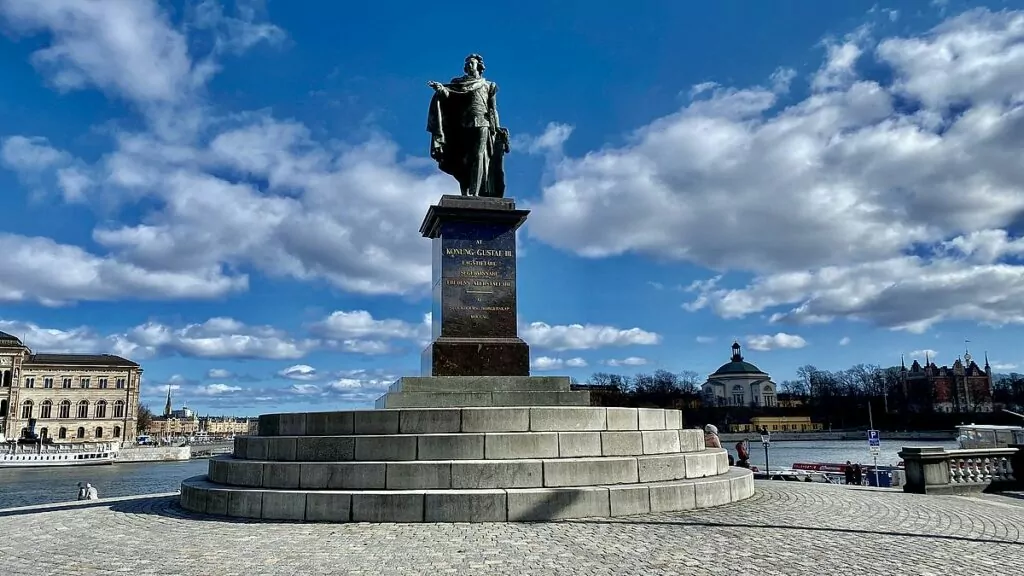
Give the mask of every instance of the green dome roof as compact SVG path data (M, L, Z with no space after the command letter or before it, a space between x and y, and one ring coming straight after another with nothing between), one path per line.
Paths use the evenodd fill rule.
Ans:
M729 375L750 374L767 375L754 365L745 361L740 353L740 345L735 341L732 346L732 354L731 361L723 365L711 375Z
M733 361L723 365L712 374L715 375L744 374L764 374L761 370L751 363L743 361Z

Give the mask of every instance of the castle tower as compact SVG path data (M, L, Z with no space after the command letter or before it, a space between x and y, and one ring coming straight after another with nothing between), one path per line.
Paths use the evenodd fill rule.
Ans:
M168 384L166 401L164 411L164 417L169 417L172 411L171 388Z

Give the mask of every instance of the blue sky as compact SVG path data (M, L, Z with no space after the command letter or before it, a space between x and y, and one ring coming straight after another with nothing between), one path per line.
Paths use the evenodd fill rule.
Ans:
M509 195L534 212L520 234L520 334L531 344L535 372L585 378L594 371L715 370L738 339L747 358L782 381L806 363L837 370L860 362L888 365L932 351L940 363L953 362L968 340L976 358L986 351L999 372L1024 364L1019 342L1024 315L1023 169L1018 161L1024 144L1024 2L607 2L451 3L444 5L233 0L1 1L0 180L4 203L0 244L0 329L25 338L34 351L112 352L138 360L145 367L144 401L158 408L170 383L176 399L202 412L244 414L323 407L367 406L392 379L416 373L427 334L429 242L417 236L425 208L458 187L427 158L427 81L456 77L467 53L483 54L514 149L507 161Z

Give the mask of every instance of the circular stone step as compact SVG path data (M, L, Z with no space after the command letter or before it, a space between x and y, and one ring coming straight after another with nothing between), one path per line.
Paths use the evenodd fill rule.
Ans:
M415 433L372 435L293 436L254 436L236 437L233 453L237 458L253 460L288 461L377 461L545 458L573 457L630 456L701 451L705 449L703 432L696 430L664 429L660 430L628 431L452 433L430 434Z
M205 475L193 477L183 481L180 500L182 507L193 512L242 518L338 522L445 522L540 521L556 519L619 516L719 506L748 498L753 494L753 476L750 470L731 467L726 473L708 478L659 482L578 487L469 490L406 490L384 491L360 490L283 490L231 487L210 482Z
M438 408L392 409L299 413L266 414L259 417L258 435L262 437L271 436L297 436L417 434L475 432L542 432L651 430L682 429L682 413L678 410L646 408L589 407L468 407L464 408Z
M230 486L278 489L334 490L341 489L378 490L528 488L580 486L603 484L625 484L707 477L725 473L729 470L726 450L710 449L701 452L652 455L578 458L408 461L298 462L280 462L238 459L226 455L210 459L208 478L213 483Z

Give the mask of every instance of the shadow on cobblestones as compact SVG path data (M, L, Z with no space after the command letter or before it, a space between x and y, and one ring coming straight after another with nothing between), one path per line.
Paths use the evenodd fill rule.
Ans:
M109 507L111 511L129 514L144 515L150 515L168 518L174 518L192 521L212 522L225 524L303 524L299 521L277 520L272 521L268 520L239 518L224 516L202 514L186 510L180 506L179 496L161 496L163 497L143 498L127 501L111 503Z
M52 504L44 506L38 506L26 508L21 508L10 510L0 511L0 518L50 512L64 511L100 507L110 507L112 503L101 500L84 504L77 501L70 502L66 504Z
M671 521L667 520L647 521L639 517L635 519L627 519L615 520L599 519L576 521L570 520L561 522L569 524L575 523L598 524L624 524L654 526L676 525L683 526L717 528L768 529L789 530L843 534L871 535L893 537L943 540L993 544L1005 544L1024 547L1024 542L1018 542L1010 540L980 538L949 535L849 528L748 523L737 523L694 521Z

